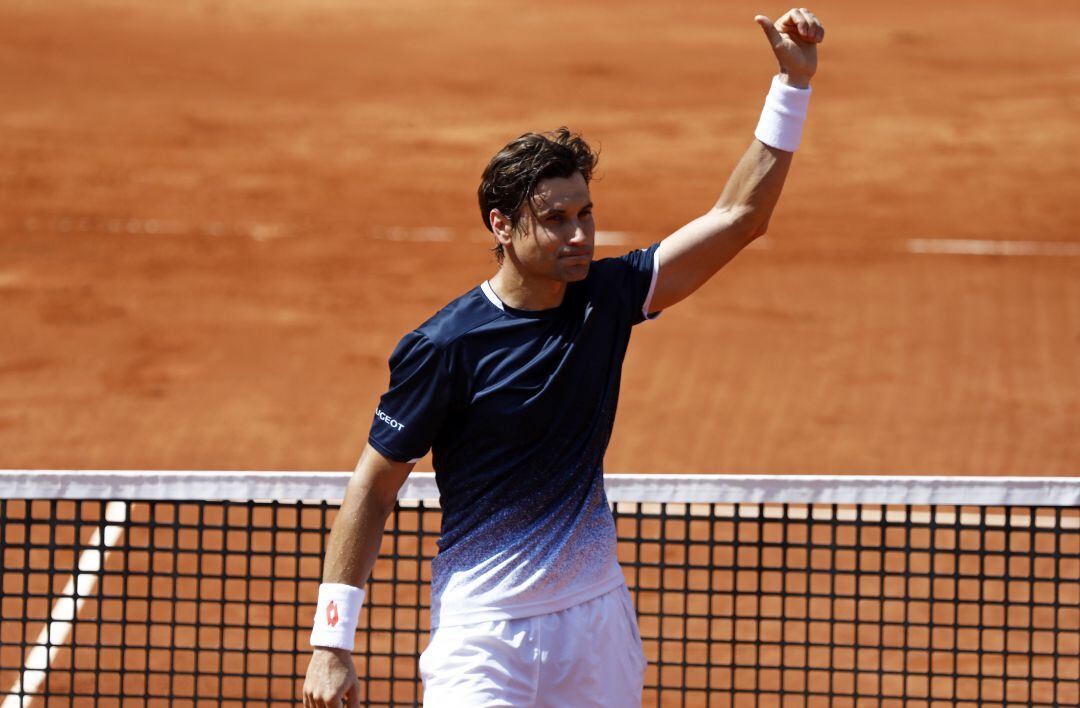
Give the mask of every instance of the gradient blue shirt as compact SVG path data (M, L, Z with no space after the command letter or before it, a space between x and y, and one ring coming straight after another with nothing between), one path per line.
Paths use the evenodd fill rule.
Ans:
M633 326L647 319L658 267L654 246L593 263L585 280L569 284L561 305L545 311L522 311L502 304L486 282L457 298L401 340L390 357L390 386L380 401L368 441L393 461L415 461L431 449L443 514L439 551L432 563L432 626L526 617L561 610L603 594L625 582L617 563L614 524L604 491L602 463L614 423L623 361Z

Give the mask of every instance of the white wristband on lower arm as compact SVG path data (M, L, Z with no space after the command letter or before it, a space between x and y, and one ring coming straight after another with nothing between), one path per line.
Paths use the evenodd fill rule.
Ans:
M352 650L360 611L365 594L362 589L349 585L337 583L322 583L320 587L310 644L315 647L325 647Z
M806 117L811 92L811 88L801 89L792 87L784 83L777 74L773 79L755 134L756 138L763 143L780 150L793 152L799 147L803 126Z

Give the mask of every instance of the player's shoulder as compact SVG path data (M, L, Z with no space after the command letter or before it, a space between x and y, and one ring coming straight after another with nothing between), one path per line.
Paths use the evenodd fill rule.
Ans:
M652 270L654 254L659 244L655 243L647 247L635 249L617 256L602 258L593 262L590 268L590 276L600 279L607 277L616 277L629 271Z
M459 296L451 301L414 330L440 348L444 348L473 331L491 322L499 317L499 312L493 308L481 288L477 286Z

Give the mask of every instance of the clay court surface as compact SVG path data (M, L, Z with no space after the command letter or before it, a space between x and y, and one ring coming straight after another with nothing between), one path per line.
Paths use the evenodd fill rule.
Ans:
M495 271L474 198L480 171L494 150L522 132L568 125L602 147L600 176L592 188L606 256L651 243L710 208L751 135L775 63L752 15L787 8L744 2L586 2L578 3L262 1L159 3L6 1L0 10L0 468L107 469L352 469L387 377L386 358L400 336ZM823 0L812 8L827 26L807 134L768 234L689 300L634 333L608 472L1002 475L1080 474L1080 133L1080 40L1076 2L908 2L893 4Z
M774 61L752 18L758 3L595 2L509 7L495 2L206 2L156 4L114 2L2 3L0 62L0 274L0 447L3 467L351 469L387 378L386 357L399 336L494 271L474 199L480 170L494 149L524 131L570 125L602 146L601 174L593 189L600 230L626 234L605 254L649 244L710 207L751 134ZM1080 38L1068 30L1080 16L1073 2L909 2L893 5L825 1L814 9L828 24L808 133L763 247L745 253L696 296L635 333L608 471L1070 475L1080 471L1080 201L1076 200ZM932 255L907 252L914 239L1025 243L1038 255Z

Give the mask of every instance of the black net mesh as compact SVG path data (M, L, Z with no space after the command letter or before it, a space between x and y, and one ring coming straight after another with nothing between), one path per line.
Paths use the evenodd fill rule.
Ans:
M1080 704L1080 508L747 504L618 503L615 507L621 561L636 604L648 659L644 705L726 706L967 705L1059 706ZM301 692L327 531L335 513L333 504L304 502L36 500L0 500L3 563L0 640L0 696L20 706L18 696L37 695L49 705L295 704ZM427 640L430 567L440 522L439 508L417 502L399 507L392 517L368 591L355 653L365 705L411 705L423 700L416 661Z

